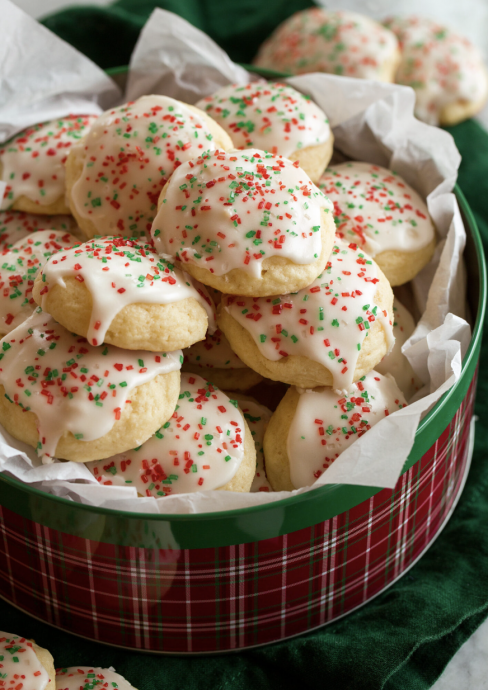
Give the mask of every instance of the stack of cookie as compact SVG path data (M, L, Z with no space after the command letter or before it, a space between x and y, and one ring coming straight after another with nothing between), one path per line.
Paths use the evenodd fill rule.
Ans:
M0 312L3 333L0 361L0 421L13 436L32 445L45 462L55 458L83 462L102 485L134 486L140 496L161 496L214 489L237 491L289 490L312 484L345 447L387 414L406 404L394 380L372 370L379 364L388 375L387 353L394 347L393 286L408 282L432 257L436 234L423 200L391 171L360 162L326 168L332 154L333 138L324 112L289 86L263 83L226 87L193 107L163 96L147 96L107 112L87 126L82 138L70 143L65 167L50 169L54 155L44 155L44 167L36 169L36 185L62 176L69 208L87 239L83 244L62 231L34 229L14 244L6 231ZM36 195L14 181L29 175L24 143L15 158L0 162L10 175L8 201ZM273 381L290 387L271 418L271 412L243 390L259 396ZM57 200L42 209L53 214L67 209ZM408 370L403 383L410 394L417 384ZM22 229L25 219L17 217L11 224ZM401 352L395 366L404 373ZM43 199L32 200L38 213ZM403 319L405 334L414 327Z
M288 490L310 485L345 448L385 415L405 405L405 397L392 379L372 371L393 346L393 286L410 281L431 259L435 245L435 230L424 202L401 178L380 167L358 162L330 168L317 178L318 163L313 167L317 188L305 171L278 154L287 146L280 124L280 109L270 106L280 98L279 87L228 86L200 103L227 131L242 152L209 154L178 169L162 192L157 216L151 230L157 250L174 255L175 261L203 283L222 293L218 299L218 325L224 337L192 347L183 367L207 369L210 379L215 370L227 390L222 363L234 363L232 377L241 370L241 388L246 388L247 370L291 386L271 419L264 440L267 475L273 490ZM305 389L313 393L313 409L299 411L297 403ZM261 131L266 131L267 148L277 152L273 155L257 148ZM305 443L292 447L292 431L294 427L303 429L299 437ZM413 392L413 373L404 384ZM265 90L270 101L264 105L261 94ZM304 417L317 426L308 429ZM235 355L247 368L236 366ZM312 416L318 406L325 413ZM306 445L318 439L318 448ZM304 116L305 128L312 120Z
M199 490L228 476L231 490L248 490L253 480L256 462L253 438L240 411L224 395L198 376L188 376L180 388L181 348L187 348L215 330L215 309L204 287L174 265L169 257L160 257L144 238L155 213L160 190L178 166L208 150L233 146L224 131L202 112L166 97L145 97L96 118L77 142L56 141L58 130L53 122L33 130L50 133L55 141L32 141L22 134L5 147L0 163L11 179L5 198L14 206L19 196L34 197L41 178L48 198L54 197L49 180L66 188L69 207L86 237L98 237L79 244L76 238L60 231L38 229L39 221L15 244L5 229L4 255L9 255L2 268L4 337L0 354L0 420L13 436L33 446L45 462L57 458L79 462L100 461L128 451L155 437L169 436L174 425L177 430L169 456L175 468L167 476L157 461L151 464L152 477L158 479L155 495L165 495L181 469L180 491L193 490L184 486L184 477ZM34 188L24 188L30 169L24 159L34 154L33 145L52 147L55 154L46 153L43 166L37 167ZM37 212L54 213L67 210L56 201L56 208L36 197L32 202ZM22 229L29 220L8 210L11 225ZM194 409L185 412L185 421L193 414L190 424L181 425L183 401L187 396ZM204 469L221 459L223 469L214 480L215 466L206 475ZM191 446L183 446L183 433L192 427ZM66 159L58 170L55 153L62 148ZM145 473L141 482L152 488Z

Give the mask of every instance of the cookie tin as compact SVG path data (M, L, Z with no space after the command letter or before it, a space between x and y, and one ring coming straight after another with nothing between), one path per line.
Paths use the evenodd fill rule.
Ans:
M455 190L468 234L464 257L469 271L468 299L474 323L472 340L463 362L461 378L437 403L418 426L415 443L394 490L344 485L324 486L307 493L262 506L225 512L193 515L138 514L93 507L54 497L6 476L0 476L0 596L27 613L64 631L121 647L158 653L187 654L226 652L276 642L312 630L349 613L385 590L418 560L446 524L460 496L469 467L473 443L472 422L486 295L486 269L481 240L475 220L458 186Z

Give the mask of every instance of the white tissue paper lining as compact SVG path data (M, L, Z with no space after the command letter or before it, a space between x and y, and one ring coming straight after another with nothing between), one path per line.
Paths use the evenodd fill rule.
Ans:
M28 126L69 114L99 114L120 98L120 90L110 77L90 60L25 13L8 0L0 0L0 10L2 33L0 49L1 78L0 83L0 144Z
M310 96L327 113L335 138L335 146L350 158L375 163L395 170L425 198L441 239L433 260L412 282L422 316L412 336L402 348L424 385L413 403L381 421L345 451L312 486L291 492L249 493L210 491L159 498L138 498L134 487L101 487L83 464L65 461L42 466L33 449L17 441L0 428L0 471L49 493L96 506L134 512L177 514L225 511L261 505L313 490L321 485L338 483L394 488L411 449L420 419L460 377L462 361L471 339L470 327L465 319L466 289L462 255L466 237L457 202L452 192L461 158L449 133L417 121L413 116L414 92L406 87L316 73L287 79L289 85ZM9 28L0 50L0 64L8 64L8 79L0 84L0 142L29 124L79 111L80 98L89 113L120 103L119 94L105 74L90 61L21 12L7 0L0 0L0 11ZM144 27L131 58L125 101L150 93L160 93L192 103L230 82L243 84L256 79L233 61L206 35L173 13L156 9ZM4 62L10 50L13 57Z

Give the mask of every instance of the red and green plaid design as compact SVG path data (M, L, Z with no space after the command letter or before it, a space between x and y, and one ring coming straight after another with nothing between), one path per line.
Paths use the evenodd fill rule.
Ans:
M96 527L93 540L82 539L31 521L0 507L0 557L5 564L0 571L0 594L19 608L60 628L94 639L131 648L173 653L188 653L226 651L273 642L310 630L346 614L378 594L409 568L435 537L449 515L463 485L469 453L469 436L475 389L475 379L456 414L431 449L401 477L395 490L383 490L354 508L315 526L263 541L216 548L170 550L124 546L96 541ZM131 543L138 543L136 534Z

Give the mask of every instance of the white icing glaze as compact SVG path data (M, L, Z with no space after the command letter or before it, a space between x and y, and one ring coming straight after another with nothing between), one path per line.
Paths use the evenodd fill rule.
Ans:
M51 687L48 673L39 660L30 641L16 635L0 631L0 689L5 690L44 690Z
M181 350L168 354L125 350L109 345L96 348L90 345L86 339L68 332L38 308L33 315L0 341L0 380L10 401L37 415L39 436L38 455L53 457L60 436L69 431L80 440L91 441L106 435L120 417L134 389L162 374L180 369L182 360Z
M429 124L438 124L443 107L458 101L466 103L481 103L488 93L488 80L481 53L468 39L445 26L425 17L408 16L410 17L393 17L385 20L384 24L397 35L400 42L402 57L396 76L396 83L410 86L415 90L416 96L415 112L418 117Z
M237 322L249 332L261 353L269 360L275 361L287 356L304 356L325 366L332 374L334 387L338 389L348 388L351 384L362 344L369 331L370 324L379 319L391 347L393 342L392 327L389 315L374 304L378 281L376 264L355 245L346 245L338 239L323 273L310 286L295 293L274 297L244 297L224 296L222 305Z
M395 339L395 343L391 352L383 358L379 364L375 367L378 372L385 375L389 374L394 377L395 381L407 400L411 398L414 393L422 387L422 382L416 375L405 355L401 353L403 346L415 329L415 323L413 318L409 311L401 303L395 296L393 311L393 332Z
M319 188L334 202L334 216L336 224L336 234L347 242L356 242L373 257L384 251L393 250L404 252L414 252L428 245L435 236L435 230L426 205L419 195L397 175L388 169L365 162L348 162L327 168L319 183Z
M179 402L171 419L150 439L138 448L105 460L87 463L87 467L102 485L113 485L134 486L140 495L159 497L171 494L177 494L216 489L225 485L236 475L244 455L244 421L236 402L232 402L225 394L196 374L182 373Z
M248 368L232 350L226 337L221 331L217 329L214 334L207 334L205 340L196 343L190 347L183 350L184 362L202 368L202 374L204 374L206 369L246 369Z
M287 159L257 150L243 152L208 152L199 158L182 165L173 174L166 190L164 201L154 221L151 232L157 251L178 257L182 264L192 263L220 276L237 267L257 277L261 276L263 260L273 256L288 258L297 264L310 264L320 255L322 243L321 236L321 208L331 213L332 205L311 181L304 171Z
M180 102L165 96L143 96L142 98L106 112L99 117L82 143L85 154L83 173L72 188L71 200L78 214L94 223L100 235L145 236L155 215L160 191L175 169L182 163L198 156L204 151L216 149L207 124L199 115Z
M41 206L45 206L55 202L65 194L65 163L70 147L81 139L89 127L97 119L95 115L78 116L74 115L30 127L16 135L0 148L0 164L3 168L2 178L7 184L1 208L9 208L20 196L25 196Z
M93 306L87 339L94 346L101 344L114 317L127 305L136 303L153 304L170 304L189 298L195 299L207 312L210 332L215 331L215 311L213 302L203 286L179 269L166 257L159 257L150 246L142 241L113 237L104 237L94 239L65 251L47 262L43 270L43 280L45 284L41 291L43 308L49 289L55 285L66 286L65 278L72 277L85 284L92 296Z
M113 670L104 668L84 666L56 669L56 686L57 690L136 690L133 686L119 674Z
M300 397L287 437L287 452L290 464L290 475L293 486L299 488L311 485L337 458L341 453L368 430L386 416L407 405L403 395L393 379L372 371L346 391L339 392L327 387L305 390L298 389Z
M265 470L265 463L263 443L264 435L267 426L273 413L266 407L252 400L241 399L241 396L237 395L239 406L247 422L255 443L256 455L256 473L251 487L250 492L268 492L273 490L267 478Z
M14 244L11 249L4 250L0 255L0 333L7 333L15 328L32 314L37 305L32 296L32 290L36 276L39 271L51 255L76 243L77 239L68 233L60 230L40 230L30 234L22 240Z
M328 10L320 8L313 8L296 13L280 25L261 47L255 62L258 66L293 74L299 74L319 71L353 77L372 79L382 78L382 67L395 56L398 46L395 35L370 18L353 12Z
M254 148L289 157L300 149L325 143L330 137L330 129L326 115L311 99L287 85L276 83L259 83L254 82L244 85L234 84L223 87L213 94L198 102L197 106L204 110L225 129L238 149Z
M14 211L0 211L0 252L12 247L15 243L19 242L32 233L41 230L51 229L71 232L76 228L72 217L65 215L54 216L48 215L37 215Z

